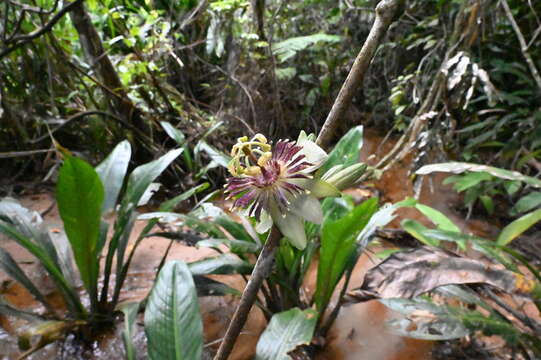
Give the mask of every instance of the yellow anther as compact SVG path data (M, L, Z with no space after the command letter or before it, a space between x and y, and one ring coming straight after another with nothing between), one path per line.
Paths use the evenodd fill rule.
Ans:
M267 142L267 140L265 136L259 133L252 138L252 142L258 142L264 144L268 143Z
M259 166L263 166L271 159L272 155L272 153L270 152L266 152L262 154L258 160L258 164Z
M244 136L237 139L238 144L239 143L243 143L248 141L248 137L246 136Z
M244 173L249 176L255 176L261 174L261 168L258 166L251 166L246 169L245 169Z

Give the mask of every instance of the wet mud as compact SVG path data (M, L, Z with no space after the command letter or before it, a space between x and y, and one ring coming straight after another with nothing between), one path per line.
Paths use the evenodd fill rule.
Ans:
M405 338L392 334L384 323L394 315L376 300L362 304L352 305L342 309L326 340L324 349L316 358L320 360L432 360L432 342ZM121 302L141 301L151 288L157 267L170 242L162 238L148 238L140 244L121 296ZM124 350L120 335L122 327L121 323L113 333L105 334L94 342L89 349L82 350L73 339L51 344L28 358L34 360L65 359L124 359ZM456 209L460 199L448 186L442 186L443 175L433 175L425 178L420 197L420 201L445 213L466 232L489 237L497 231L497 227L479 220L463 221L464 217ZM215 351L235 308L236 300L232 297L200 297L200 307L204 322L205 340L205 358L211 358L211 354ZM383 202L396 202L414 194L409 175L409 165L407 160L387 173L373 184ZM257 341L266 324L264 317L258 308L251 312L247 324L237 342L231 359L237 360L252 359ZM61 299L55 299L52 285L30 255L11 241L0 236L0 245L13 255L30 277L38 282L55 303L61 306ZM48 210L44 217L50 232L58 231L61 221L51 193L29 195L19 200L26 206L40 212ZM19 352L15 335L22 322L0 316L0 360L15 359ZM5 274L0 274L0 292L5 299L20 308L30 309L38 306L25 289L9 280ZM379 154L383 155L394 143L388 142L381 145L384 136L370 130L365 137L361 159L374 163ZM213 250L196 248L174 243L168 255L168 260L179 259L189 262L218 254ZM379 262L374 253L383 249L378 245L365 253L356 266L349 288L360 287L365 272ZM144 359L146 345L141 316L137 323L135 342L138 349L138 358ZM428 221L415 210L401 209L398 217L391 225L397 229L403 217L414 218L429 226ZM239 290L243 289L245 282L240 276L219 276L218 279ZM304 283L307 293L315 290L316 267L314 265ZM349 191L359 201L374 191L362 188ZM146 223L138 221L132 234L136 236ZM132 247L135 237L129 241Z

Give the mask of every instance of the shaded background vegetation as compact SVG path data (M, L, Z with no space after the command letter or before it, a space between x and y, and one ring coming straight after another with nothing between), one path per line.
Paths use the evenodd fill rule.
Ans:
M197 151L200 138L223 151L240 135L262 132L273 138L287 137L301 129L318 131L373 21L375 1L359 0L326 1L226 0L215 1L83 0L72 2L54 0L6 1L0 7L0 124L0 147L4 186L31 179L50 179L55 163L51 134L65 147L96 163L121 139L128 138L135 148L135 163L151 159L174 145L159 124L165 120L181 131L200 165L185 162L169 173L171 181L191 182L196 175L214 177L201 169L213 151ZM541 84L533 69L540 69L541 5L537 1L432 0L406 2L375 58L363 89L359 91L343 123L342 132L358 123L399 134L406 132L418 153L414 167L419 167L435 149L438 157L492 163L535 175L541 170L541 121L540 102Z

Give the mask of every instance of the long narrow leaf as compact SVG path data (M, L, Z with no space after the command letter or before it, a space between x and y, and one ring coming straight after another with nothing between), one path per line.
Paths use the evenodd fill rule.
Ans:
M29 321L38 321L44 319L40 315L21 310L11 305L0 295L0 314L10 316L17 317Z
M511 171L490 166L471 163L454 162L426 165L415 172L420 175L424 175L436 172L447 172L455 174L459 174L467 171L476 172L485 172L502 179L509 180L515 180L524 182L531 186L538 188L541 188L541 180L527 176L515 171Z
M137 315L139 308L139 303L127 303L120 307L120 309L124 315L124 329L122 332L122 338L125 349L126 355L126 360L136 360L136 351L135 346L133 342L133 335L135 323Z
M327 223L323 225L321 240L320 257L318 266L317 285L315 296L315 301L317 308L321 311L325 309L338 282L346 270L352 263L353 258L357 255L357 248L358 244L356 240L357 236L366 225L377 208L377 199L374 198L366 201L355 208L345 216L336 221Z
M7 251L0 247L0 269L1 269L14 280L18 282L22 285L33 295L35 299L42 303L49 311L54 312L51 306L44 296L37 288L34 284L26 275Z
M0 233L3 233L15 241L37 258L44 267L58 287L64 295L68 305L73 312L77 314L84 314L85 312L77 293L72 287L70 283L66 280L61 271L50 257L44 250L18 231L13 226L2 221L0 221Z
M129 177L125 195L122 202L123 206L125 207L129 204L138 204L140 199L143 195L148 187L182 152L182 148L170 151L158 159L138 167L133 171Z
M118 144L103 162L96 167L96 171L104 185L105 191L105 199L102 206L102 214L114 209L120 190L121 190L128 167L131 156L131 147L129 142L125 140Z
M138 204L141 198L151 184L181 153L182 149L169 151L169 152L157 159L146 164L139 166L130 174L125 193L122 199L118 217L115 226L115 231L110 241L106 257L104 272L104 278L102 291L100 297L100 302L106 302L109 289L109 280L114 256L119 246L119 242L126 231L136 205ZM120 272L124 266L124 255L122 252L121 256L117 256L117 266ZM117 298L124 278L118 278L115 290L115 298Z
M252 270L252 266L250 263L246 262L231 254L223 254L216 257L204 259L188 264L190 271L193 275L224 274L249 274Z
M165 121L161 121L160 123L162 127L165 131L169 137L171 137L176 142L178 146L180 146L184 145L186 137L182 131L176 128L170 123Z
M541 209L532 212L527 214L515 220L505 227L501 232L498 237L497 242L498 245L504 246L508 244L517 237L521 235L525 231L535 224L541 220Z

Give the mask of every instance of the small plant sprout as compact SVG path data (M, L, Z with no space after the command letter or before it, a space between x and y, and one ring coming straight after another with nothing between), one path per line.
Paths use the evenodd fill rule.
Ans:
M232 158L228 168L231 175L225 188L229 198L235 198L233 207L247 210L249 216L254 216L258 221L257 231L266 232L274 222L283 235L290 241L292 245L302 250L306 247L307 240L304 229L304 220L318 224L322 223L323 215L318 198L330 196L339 196L340 192L335 186L323 180L314 178L313 173L324 163L328 156L313 140L302 131L297 141L279 140L273 147L262 134L257 134L250 140L246 137L239 138L237 143L233 146L231 154Z

